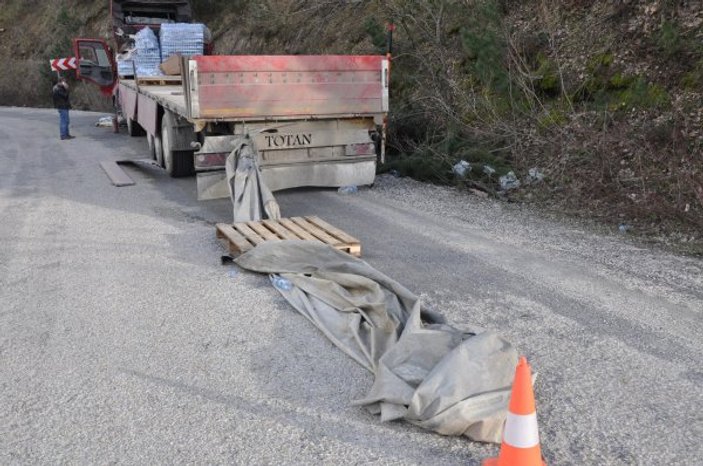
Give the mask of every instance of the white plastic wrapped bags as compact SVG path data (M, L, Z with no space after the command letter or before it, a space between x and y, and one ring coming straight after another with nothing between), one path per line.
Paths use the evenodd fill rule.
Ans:
M159 68L161 61L161 51L158 39L153 31L149 28L145 27L138 32L135 36L135 49L132 54L132 58L136 66L137 76L157 76L162 74Z
M198 55L202 55L204 50L205 36L205 25L197 23L192 24L184 23L176 23L172 24L162 24L160 30L161 58L163 62L173 55L178 54L186 56Z

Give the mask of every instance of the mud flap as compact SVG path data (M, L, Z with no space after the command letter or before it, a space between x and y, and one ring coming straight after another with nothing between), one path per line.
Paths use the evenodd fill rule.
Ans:
M271 191L275 191L298 187L337 187L349 185L365 186L373 184L376 171L376 157L372 156L363 160L345 161L306 164L302 163L261 166L261 170L264 181ZM226 198L230 197L224 170L220 171L202 172L197 174L197 186L198 200L208 200Z
M227 185L226 174L224 170L220 171L197 173L197 195L199 201L218 199L229 198L229 190Z

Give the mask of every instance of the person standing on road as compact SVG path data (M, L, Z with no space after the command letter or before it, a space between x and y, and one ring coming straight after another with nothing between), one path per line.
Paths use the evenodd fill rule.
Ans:
M65 78L60 78L59 82L52 88L52 95L55 108L58 110L60 119L60 136L61 140L73 139L75 137L69 134L69 129L70 120L69 117L69 111L71 107L69 96L69 86Z

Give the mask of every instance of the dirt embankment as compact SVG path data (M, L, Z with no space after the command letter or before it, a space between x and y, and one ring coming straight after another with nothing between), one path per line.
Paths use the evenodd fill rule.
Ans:
M700 2L687 0L559 0L443 0L432 2L417 0L361 1L265 0L253 2L223 0L194 0L195 17L212 28L218 53L273 54L386 53L386 22L395 22L390 129L390 170L422 180L460 185L515 200L537 203L560 212L597 219L615 229L676 243L690 252L703 253L703 13ZM72 36L109 37L108 2L73 0L58 2L7 0L0 9L0 59L13 71L0 75L0 105L48 105L51 75L46 64L50 57L69 56ZM107 101L89 86L75 85L74 99L78 108L107 109ZM521 182L520 189L501 191L499 178L512 171ZM451 167L462 159L472 165L468 175L458 180Z

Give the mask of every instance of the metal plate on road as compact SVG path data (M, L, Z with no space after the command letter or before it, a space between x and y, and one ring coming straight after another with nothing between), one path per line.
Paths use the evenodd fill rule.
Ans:
M123 169L119 166L117 162L113 161L104 161L100 163L100 164L103 169L114 186L120 187L134 185L135 183Z

